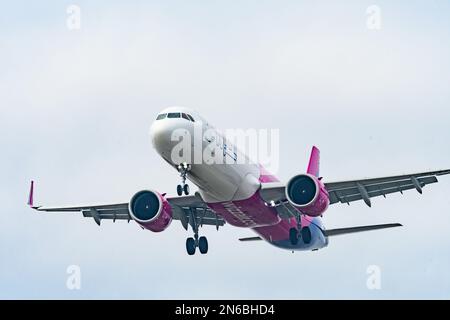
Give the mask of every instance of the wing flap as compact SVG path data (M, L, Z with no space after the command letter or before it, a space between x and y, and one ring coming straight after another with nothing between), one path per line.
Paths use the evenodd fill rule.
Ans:
M124 213L119 211L108 211L107 213L103 212L99 213L99 216L100 220L105 220L103 219L110 220L126 220L130 221L131 217L128 213ZM95 218L95 214L91 213L93 212L89 210L87 211L82 211L83 217L90 217Z

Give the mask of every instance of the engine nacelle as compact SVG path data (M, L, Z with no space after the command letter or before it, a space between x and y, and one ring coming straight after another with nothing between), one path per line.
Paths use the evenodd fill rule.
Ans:
M134 195L129 203L129 213L134 220L143 227L154 232L160 232L166 229L172 221L172 208L166 199L160 194L156 192L148 190L143 190Z
M290 179L286 186L286 197L291 204L300 212L313 217L319 216L329 207L329 195L323 183L315 176L308 174L300 174Z

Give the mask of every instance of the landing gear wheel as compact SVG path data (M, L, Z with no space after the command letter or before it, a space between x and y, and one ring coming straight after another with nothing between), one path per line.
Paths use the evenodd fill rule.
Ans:
M199 238L198 245L199 249L201 254L206 254L208 251L208 242L206 237L203 236Z
M186 243L186 248L188 255L194 255L196 250L196 244L194 238L187 238Z
M296 228L291 228L289 231L289 239L292 245L297 245L298 243L298 232Z
M311 231L309 227L305 227L301 229L301 232L302 238L305 244L309 244L310 243L312 238Z
M191 169L191 165L186 163L180 163L177 168L180 174L181 180L181 184L177 186L177 193L180 197L184 192L185 195L189 195L189 187L186 183L187 175L188 173Z
M190 185L186 184L183 186L183 190L185 195L189 195L189 190L190 192L189 187L189 186Z

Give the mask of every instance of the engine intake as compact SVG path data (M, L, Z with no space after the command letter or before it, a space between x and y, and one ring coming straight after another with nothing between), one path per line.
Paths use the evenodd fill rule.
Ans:
M170 205L163 196L156 192L148 190L143 190L134 195L129 203L129 213L134 220L143 227L154 232L160 232L166 229L172 221L172 209Z
M290 179L286 187L286 197L291 204L299 211L304 214L311 216L319 216L328 208L329 202L329 196L322 182L317 177L307 174L301 174Z

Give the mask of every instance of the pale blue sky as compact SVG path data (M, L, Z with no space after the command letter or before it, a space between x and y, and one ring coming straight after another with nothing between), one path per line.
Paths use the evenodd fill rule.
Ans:
M282 141L279 177L284 181L305 170L309 151L314 143L322 149L321 174L328 180L378 176L450 167L450 18L450 3L444 1L347 1L345 5L332 1L95 1L0 2L0 142L2 153L0 164L0 298L287 298L292 299L315 298L450 298L450 198L450 177L442 177L440 183L426 188L423 197L412 191L374 200L371 210L362 203L332 206L324 217L328 228L399 221L403 228L330 239L330 246L322 251L292 254L263 243L239 243L236 238L253 235L251 231L227 226L219 232L204 228L203 233L209 237L210 253L188 257L183 244L188 235L177 221L161 235L142 230L135 224L104 222L101 228L77 214L36 214L25 206L30 178L37 180L36 201L43 204L73 204L126 201L138 190L150 187L173 195L179 176L152 151L147 131L158 111L173 104L193 107L219 128L279 128ZM66 7L73 2L81 7L82 28L78 32L66 29ZM382 9L382 28L378 32L366 29L366 8L374 3ZM82 290L66 290L66 267L73 264L81 266ZM382 273L382 289L373 291L366 289L366 267L378 264Z

